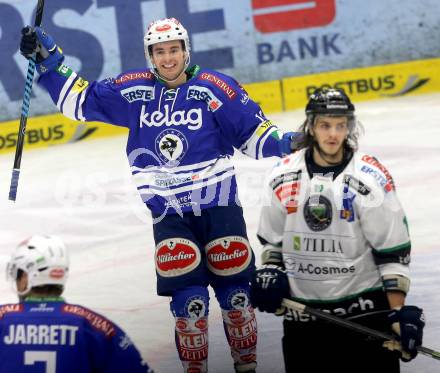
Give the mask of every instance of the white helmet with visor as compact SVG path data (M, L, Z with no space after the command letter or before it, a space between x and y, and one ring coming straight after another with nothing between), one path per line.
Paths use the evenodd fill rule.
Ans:
M183 70L179 75L179 76L188 68L190 61L190 42L188 32L178 20L174 18L165 18L150 23L144 37L144 45L145 55L147 60L153 69L154 73L160 78L166 80L158 74L157 68L154 64L152 57L152 46L158 43L177 40L183 41L183 45L186 56L185 59L185 65Z
M7 265L7 278L15 284L21 271L26 273L28 277L27 285L26 289L20 291L15 288L18 295L25 295L34 287L49 285L59 285L64 286L68 277L69 263L68 253L64 244L60 238L53 236L34 235L18 245L11 257L10 261Z

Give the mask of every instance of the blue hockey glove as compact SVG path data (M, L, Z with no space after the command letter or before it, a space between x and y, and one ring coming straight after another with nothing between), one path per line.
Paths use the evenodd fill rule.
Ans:
M285 270L280 266L272 264L266 264L255 271L251 284L250 298L253 306L263 312L275 313L279 315L283 313L283 308L281 304L283 298L289 298L290 294L290 288L287 276Z
M64 56L61 49L56 45L52 37L45 33L44 30L39 27L34 28L27 26L22 29L22 36L20 44L20 51L23 56L28 59L32 58L35 53L36 55L36 67L39 74L42 74L48 71L56 69L64 60Z
M406 353L401 355L401 360L407 362L415 358L418 352L416 347L422 345L423 329L425 325L425 318L423 312L423 310L415 306L403 306L399 309L393 309L391 313L388 316L389 321L392 326L393 331L395 331L401 343L403 352Z
M286 155L290 154L299 148L298 147L298 146L301 141L303 141L303 134L300 132L287 132L285 133L284 133L282 138L279 143L279 147L281 155Z

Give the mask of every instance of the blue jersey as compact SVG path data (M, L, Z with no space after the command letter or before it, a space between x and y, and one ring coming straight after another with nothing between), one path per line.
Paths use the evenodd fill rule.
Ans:
M99 121L129 128L129 132L126 150L134 180L144 202L156 215L181 213L234 203L238 200L234 168L230 159L236 149L256 159L272 156L281 156L278 143L283 134L265 116L259 106L251 100L244 89L232 78L218 72L194 67L187 72L188 78L187 82L175 89L169 89L149 71L142 70L125 73L114 79L90 82L83 79L64 64L55 71L51 71L40 76L39 83L48 90L59 110L67 117L82 121Z
M138 373L148 373L152 372L146 364L142 362L141 356L126 334L116 325L104 317L86 308L66 303L61 298L53 299L42 299L0 306L0 373L119 373L123 372Z

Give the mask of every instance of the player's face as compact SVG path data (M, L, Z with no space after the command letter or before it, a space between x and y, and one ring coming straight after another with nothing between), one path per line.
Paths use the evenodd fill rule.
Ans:
M321 150L321 152L324 156L329 157L330 162L337 162L342 161L343 153L343 147L344 141L349 134L348 123L348 118L344 116L339 117L323 116L318 116L312 131L313 135Z
M168 80L173 80L177 78L182 72L185 66L186 54L182 47L182 43L179 39L174 41L170 41L158 43L152 46L152 60L158 71L161 76ZM187 79L185 78L183 82Z

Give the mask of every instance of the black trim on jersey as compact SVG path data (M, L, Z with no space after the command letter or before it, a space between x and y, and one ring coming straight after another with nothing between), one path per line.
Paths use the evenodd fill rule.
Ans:
M301 175L302 171L300 170L298 171L294 171L285 173L278 176L273 179L270 183L270 187L274 190L275 190L281 185L287 183L292 183L301 179Z
M313 159L313 148L309 147L306 151L305 156L305 161L308 173L310 178L312 179L314 174L326 175L333 172L333 180L340 174L341 174L351 160L353 156L353 152L346 149L344 152L344 157L342 161L339 165L331 166L327 166L325 167L317 165Z
M376 265L380 265L389 263L410 264L410 260L411 242L401 248L395 250L389 251L381 251L374 249L372 250L374 259Z
M282 242L276 243L272 243L268 241L264 238L258 234L257 233L257 237L261 244L262 245L270 244L271 245L277 247L282 247Z
M350 175L345 175L344 178L344 184L345 184L350 188L352 188L357 192L364 196L368 195L371 191L369 187L359 180Z

